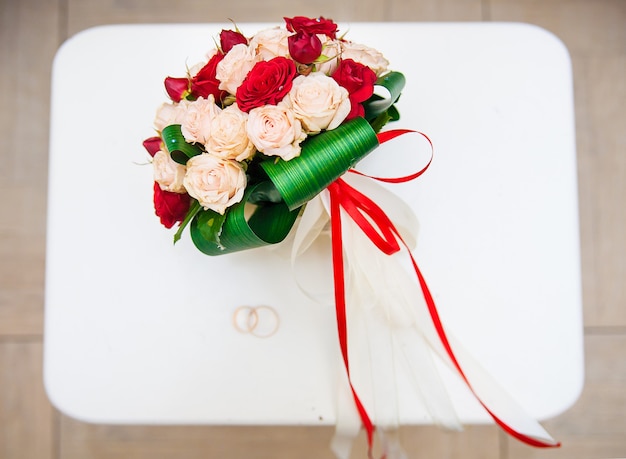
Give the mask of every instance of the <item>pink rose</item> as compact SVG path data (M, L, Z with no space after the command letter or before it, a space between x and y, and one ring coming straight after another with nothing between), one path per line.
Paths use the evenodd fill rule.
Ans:
M248 114L240 110L236 104L232 104L220 112L212 121L211 130L211 134L205 146L207 152L224 159L230 159L238 161L243 161L254 155L255 149L247 134L247 124Z
M206 209L210 209L223 215L228 207L240 201L243 196L246 184L246 175L244 170L238 162L219 158L207 153L203 153L189 159L187 163L187 171L183 183L190 196L198 200L199 204Z
M180 103L176 104L163 103L157 110L154 122L155 128L160 132L166 127L170 125L181 124L185 114L186 104L187 102L184 98Z
M387 70L389 63L387 59L377 50L361 44L349 42L342 42L342 47L343 49L341 57L343 59L351 59L368 67L371 69L379 76Z
M162 190L175 193L187 193L183 185L183 181L186 171L186 167L173 161L169 153L160 149L154 156L152 161L153 169L153 180L159 184Z
M301 75L294 80L292 88L285 100L285 104L292 109L295 115L301 121L306 133L314 134L324 130L331 130L340 125L349 113L351 108L347 90L339 85L334 79L321 72L313 72L307 76Z
M219 88L229 93L234 95L239 87L246 77L248 73L254 66L258 60L253 49L245 44L237 44L227 53L217 66L216 73L216 78L220 81Z
M322 54L324 58L315 63L315 70L330 75L334 72L338 65L341 53L341 42L338 40L334 40L322 35L318 35L322 43Z
M303 132L301 124L292 111L283 104L278 105L267 105L255 108L250 111L248 119L247 128L248 136L258 150L269 156L278 156L285 160L289 160L299 155L301 150L300 143L306 138L306 134Z
M289 57L288 38L291 34L283 28L277 27L261 30L253 36L250 41L250 46L254 51L259 60L270 60L277 56L285 57Z
M194 101L185 101L184 105L185 107L185 113L181 123L181 131L186 141L190 143L199 143L203 144L207 142L211 132L211 120L219 113L220 109L215 103L213 95L209 95L207 100L201 97Z

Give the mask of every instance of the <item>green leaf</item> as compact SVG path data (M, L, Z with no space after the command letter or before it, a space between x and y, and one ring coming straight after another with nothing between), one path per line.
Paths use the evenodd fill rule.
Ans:
M372 129L376 132L378 132L392 119L390 115L389 117L389 111L391 110L387 110L379 115L374 119L370 122Z
M400 114L395 105L392 105L387 111L388 116L390 117L390 121L398 121L400 118Z
M290 210L283 201L277 203L269 202L260 203L255 207L251 216L246 219L246 206L255 206L250 203L250 198L258 188L262 189L268 186L263 183L250 186L241 202L231 206L223 216L212 211L202 211L192 220L190 230L192 241L199 250L208 255L220 255L264 246L280 242L286 237L293 226L300 210Z
M308 138L302 145L302 150L299 156L288 161L280 160L276 161L270 160L264 161L261 165L290 209L298 208L310 200L343 174L378 146L378 139L370 124L364 119L359 117L351 120L334 129Z
M180 125L171 125L164 128L161 133L161 136L166 147L174 161L180 164L185 165L189 158L203 153L203 149L199 145L188 143L183 136Z
M365 114L365 118L369 121L373 120L381 114L385 112L397 102L404 87L406 82L406 80L403 74L399 72L390 72L378 78L376 84L374 85L386 88L389 93L389 97L384 98L376 94L374 95L364 103Z
M222 247L220 239L227 213L221 214L209 209L207 210L203 210L198 213L192 223L192 228L195 228L202 238L205 243L220 249Z
M181 223L177 231L174 236L174 245L181 238L183 230L184 230L194 216L200 211L201 207L198 201L194 199L184 219Z
M255 204L260 203L270 202L277 203L283 201L282 197L274 184L270 181L265 181L258 184L250 195L248 202Z

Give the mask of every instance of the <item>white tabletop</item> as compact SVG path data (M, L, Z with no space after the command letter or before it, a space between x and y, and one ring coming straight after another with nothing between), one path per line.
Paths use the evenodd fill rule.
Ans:
M222 24L106 26L85 31L68 40L59 51L53 69L50 155L45 334L45 385L51 400L60 411L83 420L106 423L333 424L338 375L341 370L333 305L319 305L302 294L293 281L288 261L263 249L220 257L207 257L193 248L187 232L177 246L155 217L152 206L152 171L140 142L151 135L155 108L167 99L162 84L164 76L181 76L209 50ZM378 48L408 80L398 107L403 117L395 126L425 131L435 143L435 159L429 171L415 182L390 188L412 206L421 224L416 257L432 289L446 326L531 415L542 420L565 411L577 398L583 385L582 327L575 144L571 71L568 53L560 41L543 29L523 24L485 23L356 23L339 25L350 39ZM240 305L271 305L281 319L276 333L267 339L241 333L233 325L233 312ZM442 374L463 422L483 422L489 419L453 373ZM407 391L402 396L401 423L429 423L422 405ZM385 168L384 155L374 152L362 165L372 170ZM248 36L268 25L238 24Z

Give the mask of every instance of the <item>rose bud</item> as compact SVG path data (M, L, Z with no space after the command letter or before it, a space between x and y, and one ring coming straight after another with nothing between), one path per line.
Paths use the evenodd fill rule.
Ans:
M313 19L302 16L298 16L291 18L284 17L287 30L294 32L298 32L303 31L312 34L323 34L332 39L336 39L337 25L330 19L326 19L323 17Z
M147 139L143 141L143 145L144 147L152 157L160 150L161 150L161 138L157 136L155 136Z
M188 194L175 193L162 190L160 186L157 182L154 182L154 200L155 214L160 218L160 222L168 229L173 227L178 222L182 222L184 219L189 209L191 200Z
M371 97L374 91L374 86L377 79L375 72L368 67L351 59L343 59L331 77L340 85L348 90L351 106L351 110L346 119L351 119L358 116L364 116L364 110L362 103Z
M226 93L219 89L220 82L216 77L216 71L218 63L224 58L224 54L218 53L214 54L207 63L191 80L191 95L196 98L201 97L207 98L211 93L217 103L221 102Z
M220 32L220 44L223 54L228 53L232 48L234 46L238 44L248 44L248 41L244 35L237 31L227 30L225 29Z
M164 82L167 93L173 102L177 102L186 97L188 93L189 89L189 80L186 78L181 78L167 77Z
M320 39L315 34L311 34L307 32L301 31L296 34L289 36L288 41L289 51L292 58L296 61L302 64L311 64L321 55L322 49L322 44Z

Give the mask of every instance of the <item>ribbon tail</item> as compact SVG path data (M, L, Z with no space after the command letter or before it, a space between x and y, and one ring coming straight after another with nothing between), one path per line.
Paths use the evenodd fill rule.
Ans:
M423 300L421 309L425 310L421 315L427 315L432 328L429 341L432 347L439 355L460 377L478 401L498 425L511 436L529 445L537 447L557 447L561 444L554 440L537 421L525 412L520 405L516 402L452 335L445 331L430 291L422 274L410 250L404 245L409 255L422 293ZM401 240L400 235L396 233Z
M554 447L560 445L541 426L538 422L527 414L523 410L461 346L457 352L458 343L445 331L436 306L427 284L408 245L385 212L371 199L339 178L333 185L333 192L336 198L335 213L331 213L331 221L338 214L341 206L372 243L385 254L390 256L404 249L407 253L416 279L409 282L419 290L414 297L417 304L413 309L404 311L399 308L387 310L396 314L389 315L391 325L413 323L423 326L422 332L434 350L452 367L483 407L500 427L515 438L532 446L543 447ZM382 275L378 281L385 294L391 297L389 304L393 303L396 290L402 291L406 283L401 276L392 278ZM411 310L419 312L413 319L406 319ZM374 258L373 254L371 259L364 259L358 264L367 265ZM343 280L343 256L341 256L341 276ZM345 295L342 284L342 303ZM374 248L370 246L370 252L378 252Z
M353 396L349 388L349 383L346 378L344 373L338 383L337 406L335 432L330 444L331 449L337 459L350 459L351 454L354 442L358 436L362 426L360 417L355 407Z
M384 429L379 432L379 436L381 441L381 445L384 453L383 458L386 459L408 459L408 456L402 447L400 442L399 433L397 429Z
M348 347L348 329L346 309L346 296L345 273L342 232L341 207L340 198L341 190L335 181L328 188L330 195L330 205L332 252L335 298L335 303L338 337L347 377L357 410L367 437L368 447L368 454L371 455L373 444L374 425L368 413L352 383Z
M443 428L453 431L459 431L464 430L435 363L430 345L416 327L409 329L397 331L395 335L396 345L403 358L404 370L413 386L414 390L434 423Z
M327 262L330 258L330 233L329 229L330 211L324 199L328 193L324 191L307 203L293 235L290 255L292 272L296 285L305 296L319 304L328 305L333 304L333 294L332 289L333 281L332 276L327 267Z
M499 426L509 434L521 441L536 447L555 447L561 445L534 418L528 415L525 411L503 387L499 384L495 380L473 356L454 336L447 335L455 351L455 354L463 369L465 376L471 383L471 389L483 406ZM497 410L490 408L497 406Z
M433 358L433 353L427 339L423 337L422 328L412 312L420 292L414 282L399 262L397 257L391 257L375 249L370 241L354 222L346 218L344 225L344 244L346 256L346 269L352 279L347 294L347 303L351 311L350 324L355 323L360 315L365 317L368 324L366 344L357 343L360 350L369 348L372 368L370 378L379 390L374 390L375 419L379 428L394 430L399 424L397 392L397 375L406 375L434 423L452 430L461 430L461 425ZM355 381L360 374L356 372L358 360L354 360Z

